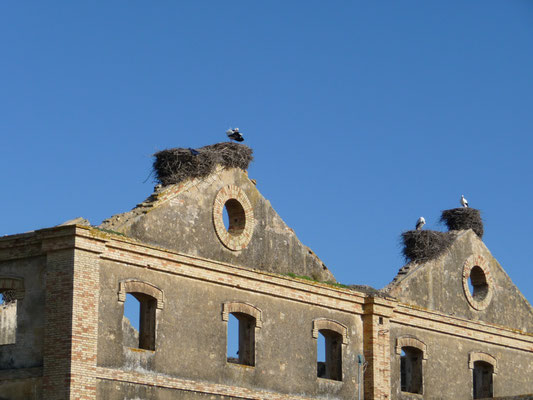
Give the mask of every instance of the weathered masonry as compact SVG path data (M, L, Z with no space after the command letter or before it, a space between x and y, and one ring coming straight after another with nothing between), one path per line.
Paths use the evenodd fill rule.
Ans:
M218 166L211 174L164 186L132 211L111 218L99 227L71 224L0 238L0 399L100 399L104 400L143 399L357 399L360 392L363 399L467 399L525 395L533 392L533 310L473 230L457 231L451 246L438 257L427 262L410 264L382 291L339 285L317 256L288 228L242 169ZM128 299L134 299L139 317L138 326L123 316ZM236 355L228 355L228 342L236 342ZM233 320L236 331L228 329Z

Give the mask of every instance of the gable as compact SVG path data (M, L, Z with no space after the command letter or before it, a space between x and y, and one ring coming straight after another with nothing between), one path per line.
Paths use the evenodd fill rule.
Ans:
M226 168L218 166L212 174L204 178L193 178L174 185L165 186L130 212L113 216L102 223L101 228L113 230L147 243L184 253L261 270L283 274L290 273L306 276L322 281L335 281L332 274L312 251L301 243L292 229L288 227L272 207L269 201L263 197L245 171L238 168ZM224 208L228 212L230 223L228 228L224 225L223 217Z
M410 264L402 269L409 272L397 276L393 282L386 287L388 293L402 302L472 320L477 320L509 327L533 333L533 309L498 262L479 238L472 230L459 232L457 237L449 249L437 259L421 264Z

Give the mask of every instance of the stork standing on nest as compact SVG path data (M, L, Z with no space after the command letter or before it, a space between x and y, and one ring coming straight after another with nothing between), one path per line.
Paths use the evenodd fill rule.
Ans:
M460 202L461 204L464 208L468 208L468 202L466 198L465 199L464 195L461 195L461 199Z
M416 226L416 230L422 230L422 228L425 224L426 222L424 218L425 217L420 217L417 222Z
M240 142L244 141L244 139L242 135L239 131L239 128L237 128L231 129L230 127L230 129L226 131L227 136L231 139L229 140L234 140L238 142Z

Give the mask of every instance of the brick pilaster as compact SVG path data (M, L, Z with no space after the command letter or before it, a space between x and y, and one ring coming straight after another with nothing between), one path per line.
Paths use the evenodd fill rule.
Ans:
M363 320L363 339L364 353L367 364L364 379L364 384L365 400L386 400L391 398L390 367L390 318L392 314L393 308L392 302L379 298L367 298L365 302Z
M72 350L71 371L71 388L70 399L96 399L96 393L97 340L98 336L98 305L99 283L99 266L98 254L82 250L76 250L75 257L75 268L73 294Z
M76 248L75 239L72 235L71 240L53 238L42 243L47 255L46 288L44 354L43 381L43 398L50 400L96 399L96 364L98 321L99 257L98 252Z

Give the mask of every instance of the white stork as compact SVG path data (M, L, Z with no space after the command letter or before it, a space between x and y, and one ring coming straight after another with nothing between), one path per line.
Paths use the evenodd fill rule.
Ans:
M244 139L242 135L239 131L239 128L237 128L231 129L230 127L230 129L226 131L227 136L231 139L229 140L234 140L238 142L240 142L244 141Z
M416 230L422 230L422 228L425 224L426 222L424 218L425 217L420 217L417 222L416 226Z
M464 195L461 195L461 199L460 202L461 204L464 208L468 208L468 202L466 198L465 199Z

